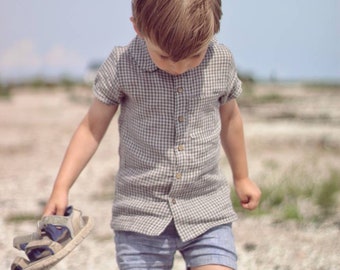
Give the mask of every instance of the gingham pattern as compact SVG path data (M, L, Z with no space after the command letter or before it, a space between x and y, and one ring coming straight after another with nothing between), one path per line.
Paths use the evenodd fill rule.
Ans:
M173 76L157 68L149 56L144 41L137 37L127 47L116 47L99 70L94 86L94 93L97 99L107 104L121 104L119 120L120 142L119 152L120 156L120 166L115 181L115 192L113 210L112 227L116 230L128 230L150 235L160 235L173 218L182 241L186 241L194 238L215 226L234 221L236 216L231 204L228 183L218 168L220 149L220 126L219 105L240 95L241 87L230 52L227 48L212 41L201 65L179 76Z

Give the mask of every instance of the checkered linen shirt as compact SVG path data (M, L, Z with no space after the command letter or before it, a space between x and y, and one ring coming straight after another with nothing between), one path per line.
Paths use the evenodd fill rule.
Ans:
M115 182L115 191L113 208L112 227L116 230L132 231L150 235L160 235L173 218L180 237L184 241L191 240L213 227L234 221L237 217L232 207L228 183L219 168L220 148L220 119L219 106L229 100L237 97L241 92L241 84L237 75L230 51L213 40L209 46L205 58L199 66L179 76L173 76L157 68L150 58L144 41L137 37L127 46L115 48L99 70L93 88L95 97L106 104L120 104L121 109L119 117L120 147L119 145L120 163Z

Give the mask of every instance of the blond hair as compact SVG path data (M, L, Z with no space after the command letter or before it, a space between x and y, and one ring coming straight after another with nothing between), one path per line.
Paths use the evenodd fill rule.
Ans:
M168 54L173 61L179 61L193 55L209 43L214 34L218 32L220 28L220 20L222 15L221 6L221 0L132 0L132 5L133 19L136 27L140 33L144 38L149 39L161 49Z

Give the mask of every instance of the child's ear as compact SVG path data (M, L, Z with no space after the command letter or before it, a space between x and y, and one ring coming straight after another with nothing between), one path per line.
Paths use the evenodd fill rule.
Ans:
M138 36L143 39L143 37L138 28L136 24L135 18L134 17L130 17L130 20L132 23L135 31Z

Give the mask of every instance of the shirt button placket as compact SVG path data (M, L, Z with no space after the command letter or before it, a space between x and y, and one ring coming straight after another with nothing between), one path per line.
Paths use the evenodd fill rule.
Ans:
M183 138L184 127L183 125L185 121L186 101L185 102L184 88L177 85L182 82L174 80L176 85L175 88L175 112L176 116L175 121L176 121L175 126L175 141L174 150L175 154L176 170L174 173L174 179L175 181L172 186L172 190L169 195L169 201L172 206L177 205L177 200L176 196L177 194L176 190L180 187L181 183L180 182L183 178L183 171L182 173L183 167L183 153L184 149Z
M178 167L182 167L183 157L183 153L184 149L183 138L184 127L186 106L184 91L184 89L180 84L176 89L177 95L176 93L175 111L177 119L176 128L176 151L175 149L176 155L176 162ZM181 84L181 81L177 82Z

